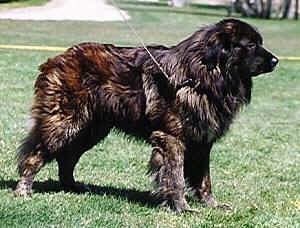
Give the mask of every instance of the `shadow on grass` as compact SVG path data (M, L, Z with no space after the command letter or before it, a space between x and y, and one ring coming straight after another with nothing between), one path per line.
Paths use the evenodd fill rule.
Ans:
M155 196L151 195L150 191L141 191L134 189L129 189L119 188L111 186L100 186L89 184L85 185L90 189L89 193L92 194L101 196L106 195L111 196L122 199L145 206L152 208L158 206L160 202L158 202ZM33 191L40 193L59 192L64 191L59 182L51 179L46 181L35 181L33 185ZM0 189L9 189L14 190L18 182L14 180L0 180ZM82 194L80 193L73 193L76 194Z

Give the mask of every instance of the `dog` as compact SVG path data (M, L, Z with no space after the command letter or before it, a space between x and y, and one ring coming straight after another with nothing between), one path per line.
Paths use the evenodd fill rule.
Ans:
M250 103L251 97L252 77L273 71L279 59L263 47L263 39L257 29L245 22L235 19L225 19L215 24L203 27L177 45L169 47L162 46L134 47L118 47L111 44L84 43L71 47L62 54L50 59L40 66L40 72L35 83L35 96L31 112L32 128L20 147L18 155L18 170L20 177L14 195L23 196L31 194L34 177L45 164L55 159L58 163L60 183L65 190L78 192L85 191L84 185L75 182L73 172L76 164L83 153L91 148L108 134L111 128L115 127L129 134L146 139L153 147L149 167L156 185L156 197L178 213L190 209L185 197L186 189L192 190L198 200L212 207L220 206L213 197L209 169L211 149L215 141L224 135L241 107ZM152 58L147 51L151 52Z

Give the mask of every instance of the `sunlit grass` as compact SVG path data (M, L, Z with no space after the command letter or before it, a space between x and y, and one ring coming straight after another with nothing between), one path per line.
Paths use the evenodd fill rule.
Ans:
M7 3L0 3L0 11L3 10L15 8L25 7L32 6L37 6L42 5L48 2L48 0L14 0L16 1L11 1Z

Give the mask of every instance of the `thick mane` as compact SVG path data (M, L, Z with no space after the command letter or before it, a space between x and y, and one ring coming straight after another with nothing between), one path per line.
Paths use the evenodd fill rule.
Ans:
M230 70L230 59L225 59L222 55L222 44L219 36L221 32L219 27L216 25L202 28L191 36L169 50L169 55L165 55L161 60L170 76L170 82L175 87L189 79L193 82L189 85L178 90L176 95L178 104L182 109L182 115L187 119L191 119L192 123L202 123L198 128L209 130L218 137L225 133L236 114L242 106L249 103L251 99L251 91L252 83L251 78L232 74Z

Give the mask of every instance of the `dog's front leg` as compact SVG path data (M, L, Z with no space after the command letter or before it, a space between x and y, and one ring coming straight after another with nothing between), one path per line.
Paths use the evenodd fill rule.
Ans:
M153 150L149 166L155 182L157 186L157 190L156 195L158 198L158 200L162 200L162 205L167 204L170 208L179 213L189 208L184 196L185 188L184 174L183 173L184 155L185 147L181 141L177 138L161 131L156 131L151 134L150 140L153 146Z
M190 143L185 153L184 170L184 174L186 181L191 189L193 190L196 197L203 203L210 207L216 208L231 209L231 206L228 204L221 204L216 201L214 197L212 191L212 186L210 174L210 156L212 145L211 143Z
M196 144L190 143L185 155L184 168L184 175L187 182L191 188L194 192L196 197L202 202L206 204L207 206L212 207L216 207L217 203L212 194L212 187L210 175L210 153L212 144L208 144L204 143L202 144L194 143Z

